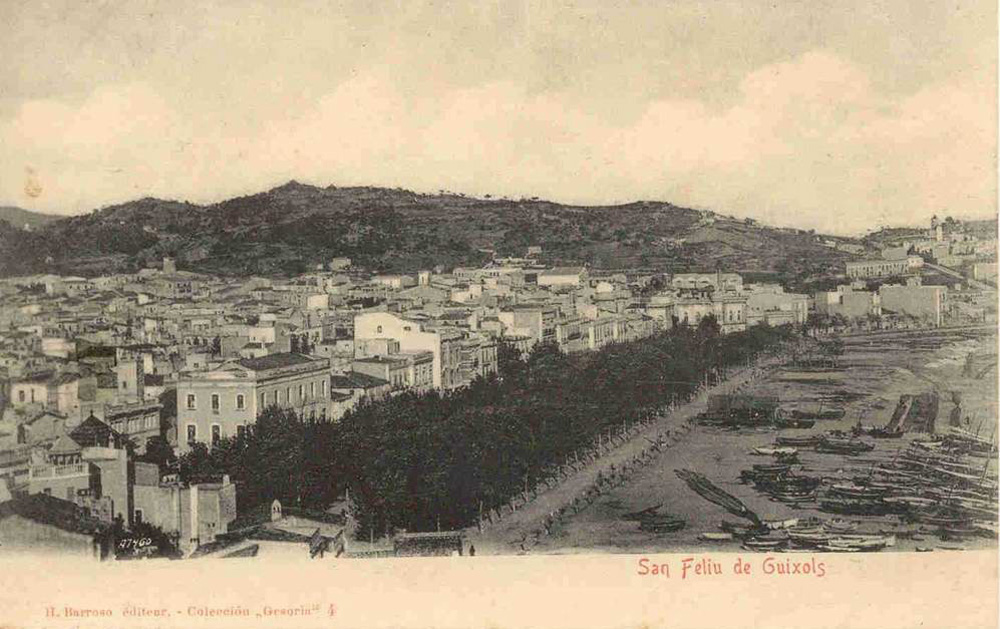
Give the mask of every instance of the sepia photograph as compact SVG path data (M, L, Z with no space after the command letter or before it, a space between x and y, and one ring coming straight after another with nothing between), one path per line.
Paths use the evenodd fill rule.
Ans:
M0 625L14 627L721 627L996 627L998 612L997 4L992 2L674 0L298 1L0 1L0 413Z

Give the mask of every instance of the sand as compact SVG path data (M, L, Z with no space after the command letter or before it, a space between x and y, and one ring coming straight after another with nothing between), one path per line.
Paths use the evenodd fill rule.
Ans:
M527 547L531 554L592 553L636 553L738 550L739 542L702 542L697 539L701 532L718 532L721 520L739 520L688 489L674 474L675 468L697 470L765 518L838 517L817 511L815 504L803 509L777 502L739 481L740 471L772 459L749 454L753 447L772 444L776 435L804 435L836 429L848 430L860 420L866 425L883 425L890 419L900 395L936 391L940 396L938 430L947 430L953 390L961 394L963 413L971 418L971 429L987 436L995 430L997 413L996 358L996 335L979 332L936 331L918 335L874 335L845 338L845 352L836 369L808 370L779 367L740 390L780 396L785 412L797 407L805 412L842 407L846 413L841 420L819 420L813 429L797 430L750 429L737 431L697 426L635 474L628 483L606 493L579 513L564 518ZM903 439L877 440L875 451L854 457L800 450L803 474L833 476L866 473L876 461L892 457L895 449L904 448L910 440L927 436L909 433ZM622 514L662 503L662 510L685 519L688 525L679 532L657 534L640 531L637 522L620 519ZM529 516L478 538L477 547L490 552L518 552L518 539L538 527ZM995 547L996 539L978 539L946 543L929 534L922 540L898 539L894 550L913 550L917 546ZM838 516L858 523L858 530L874 532L897 527L899 518L892 516ZM561 487L548 499L543 493L529 509L544 514L566 490ZM582 486L593 479L593 473L569 480ZM679 423L691 413L688 408L671 420ZM974 358L970 375L965 363L970 352Z

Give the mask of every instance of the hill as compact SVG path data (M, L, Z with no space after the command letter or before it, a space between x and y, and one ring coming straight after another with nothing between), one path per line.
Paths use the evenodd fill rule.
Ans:
M801 230L771 228L701 210L688 209L661 202L642 202L613 206L571 206L535 199L480 199L451 194L419 194L405 190L363 187L315 187L292 182L268 191L206 206L147 198L53 221L31 232L0 224L0 275L18 275L43 272L87 274L132 271L154 264L164 255L176 256L179 268L203 272L238 275L274 275L300 273L336 256L349 256L357 266L388 272L482 264L495 255L523 255L529 244L543 247L543 260L553 264L588 263L597 268L653 268L666 271L730 269L781 277L797 283L828 274L850 255L823 246L815 234Z
M19 228L32 230L41 227L46 224L57 220L61 218L60 216L46 214L35 212L12 206L0 206L0 221L5 221L12 226Z

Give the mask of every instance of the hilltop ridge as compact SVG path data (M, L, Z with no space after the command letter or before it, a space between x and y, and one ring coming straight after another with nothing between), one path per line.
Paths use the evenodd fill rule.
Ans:
M685 208L665 202L640 201L610 206L574 206L537 199L477 198L451 193L421 194L399 188L311 186L293 180L269 190L205 205L149 197L96 210L88 214L54 219L29 232L13 224L0 225L0 276L70 272L87 275L132 271L155 263L163 255L175 256L181 269L232 275L300 273L336 256L350 257L356 265L379 271L413 271L417 269L481 264L495 255L523 255L528 245L542 246L544 261L554 264L586 263L598 268L651 268L666 271L728 269L752 273L773 274L797 281L824 274L851 255L823 244L822 240L858 243L850 238L820 237L809 231L787 228L774 228L708 211Z

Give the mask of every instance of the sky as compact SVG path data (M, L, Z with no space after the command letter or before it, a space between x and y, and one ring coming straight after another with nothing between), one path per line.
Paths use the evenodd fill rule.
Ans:
M979 0L959 3L869 0L828 3L703 0L432 2L357 1L297 2L2 0L0 18L0 204L66 215L147 196L207 203L267 189L292 179L317 185L375 185L431 192L446 190L477 196L539 197L567 203L602 204L655 200L830 233L854 235L879 226L923 223L931 216L988 217L997 211L997 18L995 1Z

